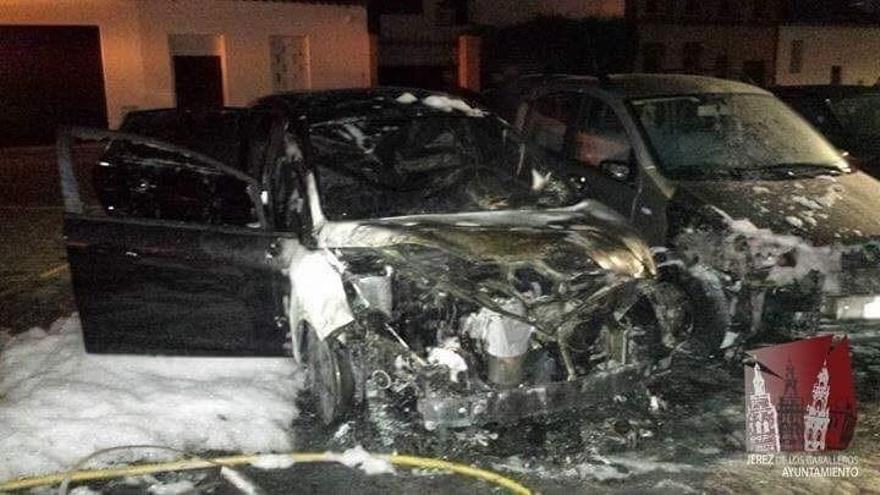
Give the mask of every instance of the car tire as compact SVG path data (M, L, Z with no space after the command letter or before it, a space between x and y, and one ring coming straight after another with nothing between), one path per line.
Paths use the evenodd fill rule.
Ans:
M321 340L315 331L307 330L306 362L308 363L308 389L313 401L317 415L325 427L330 426L344 419L352 412L355 392L354 375L349 354L344 345L335 338L331 337Z
M711 269L699 264L689 269L678 268L661 272L660 280L654 289L654 305L659 310L665 306L657 298L668 297L670 293L678 293L684 301L684 309L687 313L679 328L671 329L674 335L664 334L662 343L667 349L678 348L706 358L719 352L726 333L731 328L731 318L729 312L729 303L724 291L720 276Z

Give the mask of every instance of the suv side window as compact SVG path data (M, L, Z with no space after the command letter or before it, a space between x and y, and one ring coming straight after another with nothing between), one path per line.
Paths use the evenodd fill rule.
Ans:
M584 110L573 134L572 156L577 162L597 168L605 160L627 161L631 158L632 148L624 126L619 117L610 105L596 98L587 97Z
M533 101L528 111L525 121L524 129L526 137L545 150L554 153L562 154L565 147L566 138L578 115L582 96L577 93L556 93L544 96Z

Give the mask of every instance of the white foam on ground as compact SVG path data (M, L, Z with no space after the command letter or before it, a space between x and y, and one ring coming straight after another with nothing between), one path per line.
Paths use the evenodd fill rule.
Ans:
M16 477L71 469L79 460L97 450L121 445L156 444L193 452L216 450L243 452L284 452L292 449L290 425L297 413L293 400L303 385L302 374L289 358L205 358L89 355L84 352L79 319L74 316L56 321L49 330L33 329L9 340L0 354L0 480ZM110 462L129 462L145 458L144 451L132 451L127 454L109 454L91 462L90 466L105 465ZM156 451L152 451L149 460L156 460ZM162 451L163 458L175 455Z
M385 459L374 456L365 450L362 446L359 445L349 449L340 454L327 453L329 458L350 468L354 468L359 469L368 475L385 474L389 474L394 473L394 469L391 463Z

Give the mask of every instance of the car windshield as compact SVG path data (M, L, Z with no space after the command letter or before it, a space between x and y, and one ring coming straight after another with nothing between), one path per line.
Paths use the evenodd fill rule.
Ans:
M774 96L755 94L705 94L635 100L631 102L633 110L655 152L659 168L664 175L673 179L710 179L785 178L807 174L840 173L847 170L847 166L837 151L802 119Z
M867 136L880 136L880 94L866 94L857 96L829 99L830 108L845 129L852 134Z
M532 189L532 169L543 170L538 153L529 148L502 120L489 116L469 116L461 112L445 113L411 116L374 115L313 125L310 133L315 152L322 209L330 220L355 220L419 214L452 213L565 205L567 201L549 187L537 192Z

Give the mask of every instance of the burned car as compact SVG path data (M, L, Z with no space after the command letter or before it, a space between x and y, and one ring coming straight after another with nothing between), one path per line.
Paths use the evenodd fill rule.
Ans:
M429 429L515 419L571 407L631 386L648 366L684 345L711 354L720 342L716 329L698 329L676 316L672 285L663 291L650 250L617 213L594 201L575 201L570 189L546 173L542 154L529 149L502 120L447 95L389 88L271 96L244 110L227 109L200 118L173 110L134 114L122 129L140 134L77 130L62 134L59 154L66 208L65 233L75 295L89 352L174 354L279 355L290 353L310 370L311 384L321 418L328 425L364 403L367 396L413 401ZM154 138L181 122L229 122L218 147L206 134L194 141L197 151ZM80 156L99 156L93 168L78 166ZM100 148L75 146L76 141L103 141Z
M659 263L662 269L682 273L714 300L715 325L729 328L739 341L765 330L770 332L813 331L820 328L852 330L875 326L880 318L880 272L875 241L880 235L880 182L849 166L841 154L791 109L767 91L747 84L699 76L633 74L600 78L580 77L556 78L534 91L521 108L517 125L536 144L552 155L557 175L570 181L581 197L602 201L624 216L668 259Z

